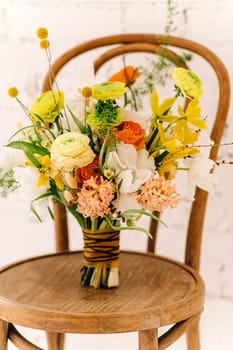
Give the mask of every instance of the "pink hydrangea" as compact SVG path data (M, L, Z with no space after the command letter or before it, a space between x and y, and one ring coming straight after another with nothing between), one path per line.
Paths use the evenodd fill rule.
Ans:
M115 191L111 181L104 180L102 177L98 178L92 177L84 182L82 188L78 195L78 199L77 210L80 213L85 217L90 217L92 220L98 217L103 217L111 213L110 205L114 197L114 193Z
M141 186L138 192L137 199L143 210L162 212L167 208L175 208L179 204L180 200L180 196L176 190L176 186L171 184L171 180L167 180L163 177L158 177L160 178L155 178L151 179Z

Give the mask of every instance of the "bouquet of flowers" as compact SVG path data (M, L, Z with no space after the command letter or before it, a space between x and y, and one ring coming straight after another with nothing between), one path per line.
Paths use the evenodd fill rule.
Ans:
M201 81L196 74L183 68L174 68L171 74L175 85L175 95L160 102L157 91L153 89L150 99L151 114L144 117L139 112L129 108L129 96L132 92L132 87L139 75L138 69L132 66L127 66L102 83L81 87L76 101L77 113L65 102L64 92L57 88L45 92L36 98L31 107L27 109L18 97L18 92L15 87L9 88L9 95L17 100L28 116L29 125L19 127L7 144L16 158L9 168L2 166L0 176L1 194L5 195L12 191L26 190L25 183L30 182L37 192L31 203L31 209L39 220L41 219L35 203L50 198L56 202L62 203L76 219L84 234L84 263L81 279L82 285L90 285L96 288L117 286L119 282L118 266L119 250L119 232L123 230L138 230L150 235L147 228L137 226L137 221L143 214L159 221L158 214L169 208L175 208L182 198L177 191L174 182L178 171L185 170L193 177L192 187L198 186L198 176L201 178L200 185L208 190L213 176L210 171L214 163L205 156L202 162L203 156L200 148L195 146L203 129L207 129L207 124L201 116L199 101L202 91ZM39 28L38 34L42 48L49 50L46 28ZM179 104L176 111L172 111L177 100L184 97L190 101L185 109ZM53 210L46 204L51 215ZM195 169L198 165L198 175Z

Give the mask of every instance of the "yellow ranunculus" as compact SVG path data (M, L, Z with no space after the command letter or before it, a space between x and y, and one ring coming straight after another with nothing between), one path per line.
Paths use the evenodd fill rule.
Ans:
M172 72L172 77L175 83L175 84L180 90L184 96L192 98L198 98L201 96L202 92L202 83L199 77L193 72L187 69L180 67L176 67Z
M128 88L125 85L125 83L119 82L105 82L103 83L94 85L92 88L92 97L98 100L104 100L115 99L120 98L123 94L127 92Z
M35 121L42 120L46 122L52 123L60 113L63 108L64 104L64 93L61 91L51 91L51 90L43 93L39 96L36 99L30 110L30 114L34 122Z
M70 133L63 134L57 137L52 144L50 152L51 152L51 159L53 164L59 169L63 169L71 171L75 168L81 168L89 164L93 161L95 157L95 153L94 153L89 145L90 140L88 136L85 135L78 132L68 132Z

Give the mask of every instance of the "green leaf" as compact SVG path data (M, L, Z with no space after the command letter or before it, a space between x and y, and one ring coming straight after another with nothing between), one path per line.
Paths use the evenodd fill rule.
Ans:
M26 153L36 154L43 155L50 155L50 153L48 149L42 146L37 146L36 144L27 142L25 141L13 141L9 143L8 142L7 146L12 148L19 149Z
M36 216L39 221L42 222L42 220L35 208L34 203L39 200L53 195L53 193L49 191L37 197L33 200L31 202L31 209L32 213Z
M75 115L71 110L68 105L67 107L68 109L74 122L80 131L80 132L84 134L88 134L89 133L89 129L85 126L82 123Z

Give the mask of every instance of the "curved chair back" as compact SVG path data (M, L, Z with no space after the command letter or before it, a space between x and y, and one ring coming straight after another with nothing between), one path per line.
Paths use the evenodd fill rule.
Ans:
M164 55L177 66L187 67L181 56L173 51L175 48L187 50L203 58L209 63L216 75L219 89L218 100L216 114L211 132L211 138L214 142L216 146L211 149L210 158L216 160L220 142L223 132L228 112L230 96L230 84L227 71L222 61L210 50L206 47L200 44L187 39L171 36L152 34L121 34L117 35L107 36L87 41L74 47L66 52L52 64L53 78L48 73L43 84L43 91L49 90L54 81L54 79L64 66L79 55L101 47L106 47L109 49L94 60L94 65L95 73L99 70L103 64L115 57L121 55L134 52L145 52L154 53L158 55ZM198 270L200 263L200 257L203 227L208 193L198 188L196 189L195 200L192 205L187 232L187 236L184 262ZM65 207L59 204L55 204L54 207L56 242L56 247L57 251L65 251L69 249L67 220ZM148 251L154 252L156 240L156 234L158 226L157 222L153 221L150 228L154 239L148 241Z

